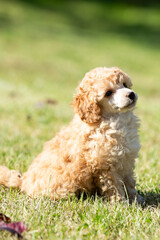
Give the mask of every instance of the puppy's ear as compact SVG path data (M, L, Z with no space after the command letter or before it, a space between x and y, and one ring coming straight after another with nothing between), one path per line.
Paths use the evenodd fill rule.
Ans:
M96 102L96 100L92 93L87 91L83 91L81 88L80 90L76 96L75 97L72 103L74 110L74 111L76 114L77 112L81 119L82 120L87 123L91 124L99 122L101 119L101 112L100 108Z

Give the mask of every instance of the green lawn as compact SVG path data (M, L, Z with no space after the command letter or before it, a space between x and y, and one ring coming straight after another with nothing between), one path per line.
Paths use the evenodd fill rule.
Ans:
M66 1L53 3L47 6L25 3L28 1L0 0L0 127L1 131L0 138L0 164L24 172L37 154L41 151L44 142L52 138L57 131L72 119L73 113L70 105L75 88L87 71L98 66L117 66L121 68L131 76L135 90L139 96L138 106L136 111L141 120L140 138L142 146L139 158L136 163L135 173L137 180L137 190L147 198L147 206L143 208L139 206L124 203L112 205L99 199L88 198L84 200L71 199L54 202L47 198L32 199L16 190L6 189L0 185L0 211L11 217L12 221L24 221L28 227L28 231L24 233L25 239L41 239L45 240L64 239L109 239L132 239L136 240L143 239L160 239L160 132L160 8L156 7L145 8L132 6L107 4L103 2ZM11 239L10 233L0 232L0 239Z

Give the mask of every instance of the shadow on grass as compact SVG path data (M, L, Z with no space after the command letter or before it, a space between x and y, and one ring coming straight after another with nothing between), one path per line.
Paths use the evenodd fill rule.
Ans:
M138 192L145 200L145 201L142 205L143 208L150 207L148 206L156 208L160 205L160 193L154 192L155 191L144 192L138 191ZM83 192L84 193L78 192L80 193L76 194L77 199L79 200L83 199L82 200L92 199L93 202L96 198L100 199L103 199L97 191L97 193L93 195L89 195ZM106 201L105 199L104 201ZM131 204L132 206L132 203Z
M158 207L160 204L160 193L154 192L155 191L144 192L138 191L139 194L145 198L145 203L143 207L144 207L144 208L149 206L154 207Z
M0 29L5 28L3 29L11 27L12 25L12 21L9 16L3 13L0 13Z
M33 7L43 9L50 12L55 13L67 20L67 24L71 26L73 31L80 36L83 34L83 36L87 35L95 37L106 34L116 34L127 37L128 39L136 42L143 45L146 44L153 48L159 47L160 37L160 28L158 24L153 24L149 21L145 21L150 15L150 14L154 15L155 14L149 10L156 10L157 12L158 7L146 8L142 6L130 6L114 3L102 1L95 1L91 2L87 1L53 1L47 0L49 1L38 0L34 1L28 0L22 0L27 4Z

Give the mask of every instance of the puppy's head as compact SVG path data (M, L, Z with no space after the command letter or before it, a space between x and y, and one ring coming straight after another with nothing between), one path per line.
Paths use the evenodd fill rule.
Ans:
M120 113L133 110L137 101L137 94L133 91L131 89L132 84L128 75L123 72L117 67L111 68L97 68L92 70L86 74L79 86L77 90L77 93L74 99L73 103L74 111L79 114L80 118L87 123L95 123L100 121L103 115L104 118L108 116L116 113Z

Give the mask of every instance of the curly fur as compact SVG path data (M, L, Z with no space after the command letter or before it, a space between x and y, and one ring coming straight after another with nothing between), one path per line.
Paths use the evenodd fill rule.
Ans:
M92 70L86 74L79 86L73 101L73 106L75 114L73 119L69 125L61 130L53 139L46 143L42 152L33 162L26 173L21 177L17 171L11 171L5 167L0 167L0 183L8 187L18 187L30 196L35 196L38 194L49 195L53 199L57 199L65 197L69 194L78 194L83 191L89 194L98 194L109 200L117 199L122 200L129 196L130 202L137 198L139 202L143 199L137 193L135 189L135 181L133 172L134 168L135 158L137 158L140 147L138 136L138 132L139 122L137 117L133 114L132 99L128 97L131 92L131 82L128 76L118 68L97 68ZM108 90L112 90L114 96L108 97L105 95ZM127 89L122 85L127 83ZM117 103L115 99L120 99Z

